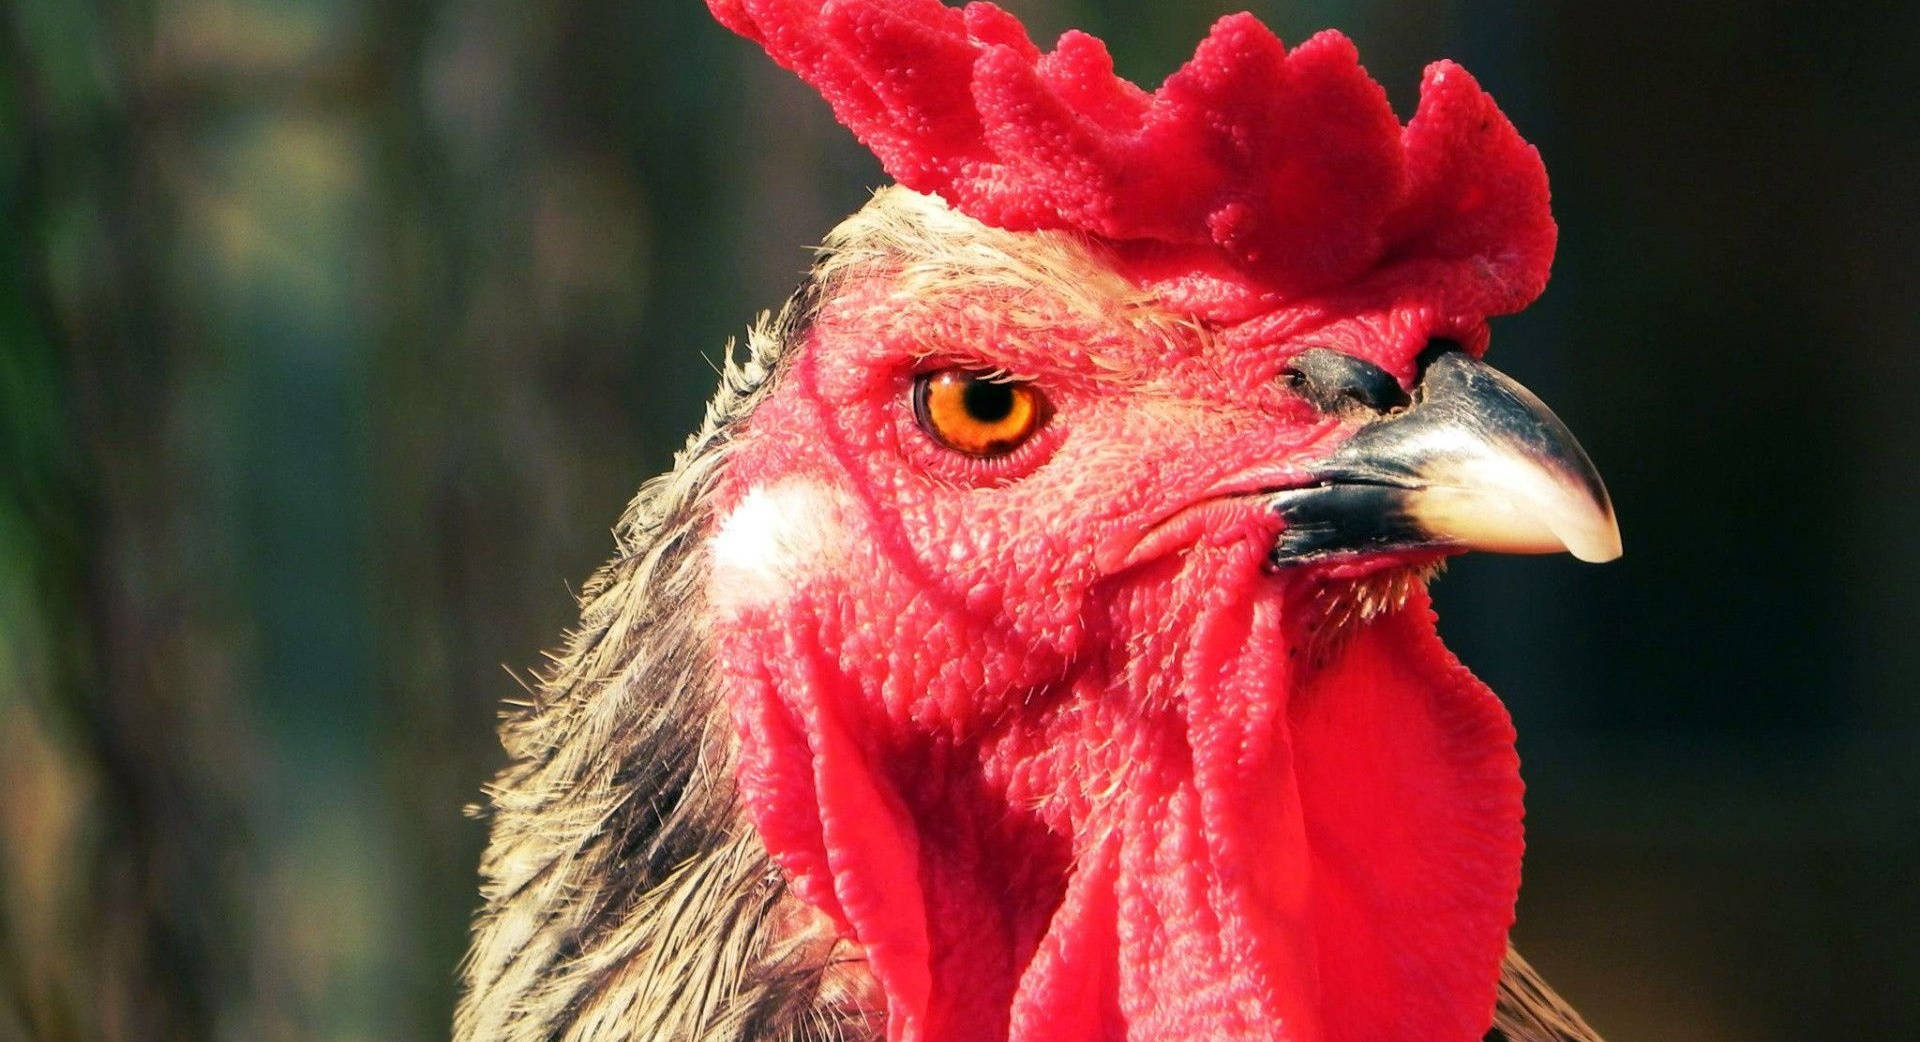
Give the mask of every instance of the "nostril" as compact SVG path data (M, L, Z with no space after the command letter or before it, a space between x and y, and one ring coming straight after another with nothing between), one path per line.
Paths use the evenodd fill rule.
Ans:
M1440 357L1448 353L1464 351L1462 344L1456 340L1442 337L1435 337L1430 339L1417 356L1415 361L1416 383L1423 377L1430 365Z
M1408 394L1389 373L1365 360L1326 348L1312 348L1295 355L1282 375L1289 387L1321 412L1338 414L1359 407L1378 414L1409 404Z

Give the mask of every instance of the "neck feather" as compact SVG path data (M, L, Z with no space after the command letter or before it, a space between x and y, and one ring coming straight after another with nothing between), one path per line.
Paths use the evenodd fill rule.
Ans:
M768 393L786 346L810 319L816 290L811 282L773 319L754 329L743 361L729 356L720 391L672 471L643 486L617 528L618 554L585 587L580 625L500 731L510 761L489 786L491 836L481 867L485 905L477 917L454 1026L455 1042L529 1042L565 1039L807 1040L851 1037L866 1030L846 1017L827 970L836 942L800 910L738 807L733 781L734 742L714 676L705 602L708 565L699 541L709 522L706 495L725 466L729 431Z

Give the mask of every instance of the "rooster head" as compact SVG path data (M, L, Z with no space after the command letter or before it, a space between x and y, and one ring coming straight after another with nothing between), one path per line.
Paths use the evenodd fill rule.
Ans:
M765 396L729 435L707 535L713 652L734 724L738 799L800 901L840 939L862 1002L895 1042L1082 1039L1468 1042L1486 1031L1519 879L1522 787L1505 710L1438 642L1424 584L1444 555L1474 548L1612 558L1620 547L1608 497L1583 452L1543 404L1483 362L1489 316L1522 308L1544 285L1554 237L1540 161L1461 69L1429 69L1418 114L1402 128L1342 37L1323 33L1290 53L1250 16L1223 19L1192 61L1151 95L1115 77L1098 41L1072 33L1043 55L999 9L915 0L712 0L718 16L814 83L905 187L888 189L831 235Z

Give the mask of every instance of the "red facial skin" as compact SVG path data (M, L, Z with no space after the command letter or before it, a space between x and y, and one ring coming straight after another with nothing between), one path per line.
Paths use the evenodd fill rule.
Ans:
M716 651L740 733L739 786L747 812L797 892L864 947L895 1042L1092 1040L1471 1040L1485 1032L1518 882L1521 789L1505 710L1438 643L1424 596L1333 641L1315 633L1324 569L1266 567L1278 523L1246 492L1293 483L1347 432L1288 392L1276 377L1292 352L1330 341L1404 374L1429 335L1485 341L1479 327L1442 326L1434 303L1355 313L1350 297L1294 305L1295 324L1153 334L1060 311L1055 322L1011 328L991 295L929 301L878 275L851 283L831 300L737 440L715 505L719 527L752 490L804 488L835 533L767 578L715 567ZM917 427L908 400L914 375L953 364L1028 375L1054 406L1046 428L1009 457L983 462L940 448Z

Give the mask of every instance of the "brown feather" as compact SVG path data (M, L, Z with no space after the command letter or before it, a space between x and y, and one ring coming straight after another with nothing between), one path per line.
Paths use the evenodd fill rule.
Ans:
M591 579L582 596L582 623L539 680L530 702L507 713L500 732L511 761L490 786L492 833L481 867L485 904L476 920L454 1032L455 1042L537 1042L607 1038L715 1042L834 1040L870 1033L870 1018L844 995L834 968L844 946L794 905L781 876L737 808L732 781L732 734L719 703L705 628L706 556L698 545L709 523L705 494L724 465L730 429L769 391L784 347L805 328L817 300L817 278L752 332L743 361L729 355L720 390L672 471L643 486L617 528L619 556Z

